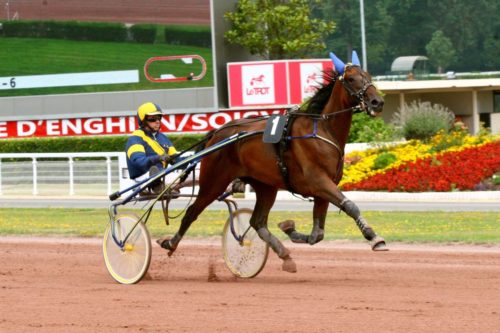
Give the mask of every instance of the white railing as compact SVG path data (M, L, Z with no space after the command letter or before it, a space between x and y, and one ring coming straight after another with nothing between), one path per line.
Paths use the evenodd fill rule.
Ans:
M8 153L0 154L0 195L4 195L6 189L15 194L24 191L30 187L31 194L35 196L40 195L40 186L44 179L47 192L60 192L57 194L73 195L77 194L75 184L85 184L85 191L96 192L101 195L110 194L115 191L118 186L123 187L122 183L128 181L128 174L126 167L125 154L120 152L104 152L100 153ZM102 190L101 185L105 185L106 193Z
M129 179L125 153L121 152L102 152L100 153L0 153L0 195L30 194L35 196L48 194L65 195L69 196L86 194L91 195L109 195L119 189L125 189L135 183ZM344 150L346 154L354 150L364 150L370 148L370 144L363 143L347 144ZM191 193L189 188L181 190Z

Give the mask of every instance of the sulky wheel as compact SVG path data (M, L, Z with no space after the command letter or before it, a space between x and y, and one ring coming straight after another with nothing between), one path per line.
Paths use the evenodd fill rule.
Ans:
M120 213L116 215L114 223L109 223L104 235L103 244L103 253L106 266L111 276L118 282L124 284L133 284L139 282L147 272L150 264L152 250L150 236L146 226L141 222L137 224L138 216L132 213ZM113 238L112 228L114 228L115 237L119 242L123 241L129 232L132 231L128 239L121 248Z
M222 241L223 254L225 263L229 270L236 276L244 278L251 278L256 276L263 268L267 260L269 247L258 235L254 229L249 224L250 218L252 214L252 210L248 209L238 209L233 214L233 227L236 235L243 238L241 242L236 239L231 230L231 216L227 220L223 230Z

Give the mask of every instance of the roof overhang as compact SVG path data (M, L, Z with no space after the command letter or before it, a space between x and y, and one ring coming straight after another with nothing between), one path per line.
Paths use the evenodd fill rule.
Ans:
M403 57L399 57L394 60L391 66L391 71L394 72L407 72L412 71L417 61L427 61L428 59L427 57L423 56L401 56Z

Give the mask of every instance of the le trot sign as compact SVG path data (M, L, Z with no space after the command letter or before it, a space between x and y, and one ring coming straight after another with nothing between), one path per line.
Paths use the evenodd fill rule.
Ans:
M318 59L316 60L290 60L247 62L229 63L227 65L229 97L229 103L231 108L285 105L298 104L313 95L319 85L323 83L323 72L332 68L332 63L330 59Z

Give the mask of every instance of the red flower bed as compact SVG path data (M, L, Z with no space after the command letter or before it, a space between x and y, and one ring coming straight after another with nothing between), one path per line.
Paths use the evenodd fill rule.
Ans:
M465 190L470 190L483 179L490 177L500 169L500 140L477 147L468 148L458 152L449 152L403 164L385 172L355 183L347 183L342 186L343 191L362 190L372 191L383 190L392 192L397 191L413 192L432 191L450 191L454 189Z

